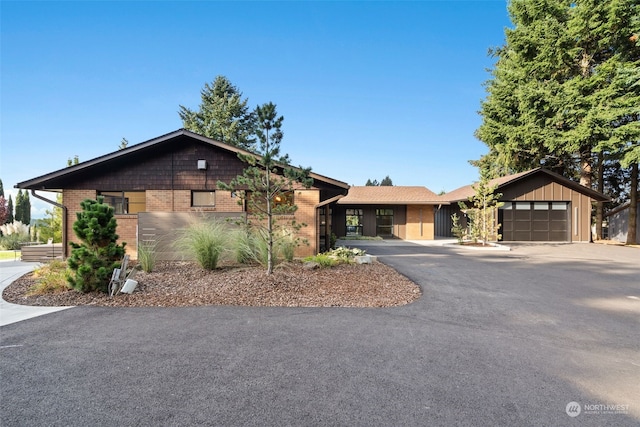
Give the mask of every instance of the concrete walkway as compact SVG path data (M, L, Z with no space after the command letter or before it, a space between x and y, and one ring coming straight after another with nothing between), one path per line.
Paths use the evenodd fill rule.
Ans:
M13 304L7 302L0 298L0 326L2 326L39 316L67 309L72 307L38 307ZM0 262L0 293L15 280L25 274L33 270L40 264L38 263L9 260Z

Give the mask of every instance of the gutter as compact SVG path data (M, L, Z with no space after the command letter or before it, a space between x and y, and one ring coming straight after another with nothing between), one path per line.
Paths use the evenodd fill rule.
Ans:
M36 198L50 204L62 209L63 213L62 217L62 253L63 259L66 259L68 250L67 248L68 244L67 239L67 221L68 211L67 207L63 205L42 196L36 194L34 189L31 189L31 195Z

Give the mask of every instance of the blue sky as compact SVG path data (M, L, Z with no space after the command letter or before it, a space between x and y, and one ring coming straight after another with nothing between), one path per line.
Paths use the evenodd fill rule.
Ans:
M252 107L272 101L284 117L282 151L289 154L294 165L311 166L314 172L355 185L389 176L395 185L423 185L436 192L449 191L477 180L479 174L467 161L479 158L488 149L472 135L482 120L477 113L493 61L486 52L504 42L504 28L510 26L505 1L446 1L365 2L296 2L138 1L1 2L0 174L6 193L16 194L15 184L65 167L68 159L77 155L82 162L115 151L123 137L133 145L181 128L178 105L198 109L202 86L222 74L241 90ZM34 218L40 217L49 206L31 197Z

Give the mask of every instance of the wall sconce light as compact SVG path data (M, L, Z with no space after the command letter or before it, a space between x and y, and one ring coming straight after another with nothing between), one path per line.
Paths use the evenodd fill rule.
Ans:
M197 161L197 166L198 170L207 170L207 161L203 159L201 159Z

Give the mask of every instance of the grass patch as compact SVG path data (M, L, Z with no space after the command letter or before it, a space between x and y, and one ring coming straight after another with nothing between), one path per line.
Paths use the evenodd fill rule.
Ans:
M0 260L19 260L21 256L21 251L7 250L9 251L0 251Z
M378 236L343 236L338 239L339 240L383 240L383 238Z
M27 296L44 295L42 294L64 292L70 289L67 278L69 273L67 262L56 260L35 269L33 275L36 280L36 284L31 287L26 294Z

